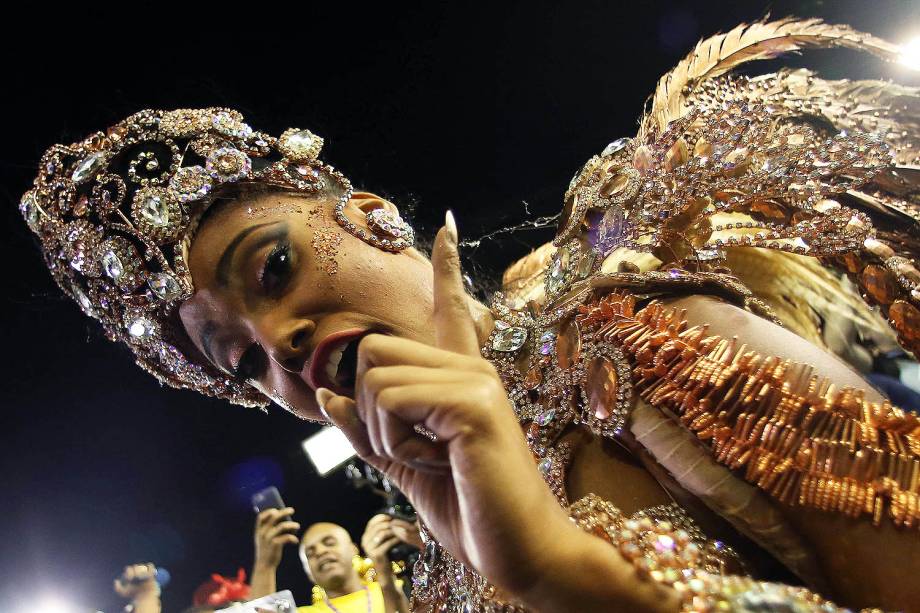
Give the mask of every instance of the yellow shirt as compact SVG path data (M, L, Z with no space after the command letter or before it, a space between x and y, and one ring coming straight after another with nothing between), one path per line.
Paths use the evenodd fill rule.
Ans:
M341 613L368 613L367 596L370 595L371 603L370 613L385 613L384 599L380 585L376 582L367 583L368 591L362 590L331 599L330 603ZM297 607L298 613L334 613L333 609L329 608L323 601L313 605Z

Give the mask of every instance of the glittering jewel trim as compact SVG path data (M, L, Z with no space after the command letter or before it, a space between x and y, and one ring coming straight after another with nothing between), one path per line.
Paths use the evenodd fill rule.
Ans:
M682 611L712 611L716 610L745 611L815 611L830 612L840 610L831 603L803 588L757 581L744 576L722 574L725 562L725 552L706 543L701 547L700 540L683 525L683 511L674 504L664 511L657 507L655 513L646 512L628 518L612 504L590 493L569 508L571 517L583 530L605 540L615 547L623 558L633 565L641 577L666 585L680 594Z
M655 302L637 311L635 296L617 291L581 308L578 320L585 326L596 326L596 335L620 346L634 364L633 376L638 394L652 406L673 412L685 426L710 448L717 461L740 472L745 479L781 501L855 517L870 515L877 526L886 513L898 527L915 528L920 524L920 419L886 402L877 403L866 400L863 391L849 388L837 389L827 380L813 374L811 367L749 351L736 341L708 335L704 327L689 327L677 311Z

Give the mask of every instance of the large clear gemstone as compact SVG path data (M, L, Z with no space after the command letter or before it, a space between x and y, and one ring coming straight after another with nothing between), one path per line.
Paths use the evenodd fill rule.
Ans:
M298 156L305 156L311 152L311 149L314 145L314 135L307 130L302 130L288 135L285 141L286 146Z
M117 282L124 273L124 266L118 254L114 250L110 249L103 254L102 261L103 269L106 275Z
M542 474L547 475L549 474L553 467L553 462L551 458L545 458L538 464L538 468Z
M546 289L548 293L553 294L557 293L562 290L567 280L568 274L567 267L570 259L570 255L568 249L560 249L554 256L546 280Z
M620 138L608 144L602 152L602 156L611 156L625 148L629 143L631 139L625 138Z
M96 316L91 300L83 290L76 285L72 285L71 288L73 294L79 304L87 315L94 317Z
M491 345L494 350L502 352L512 352L521 348L527 340L527 331L525 328L516 326L509 326L502 328L496 325L497 331L494 336Z
M155 325L152 321L145 317L138 317L128 323L128 332L133 338L142 339L152 337L155 333L156 329Z
M29 227L34 231L37 231L40 219L40 211L34 193L30 191L24 195L20 203L20 210Z
M88 156L78 163L72 174L71 179L76 183L81 183L91 178L101 170L105 163L107 155L103 152L97 152Z
M181 292L181 288L179 284L173 276L167 273L158 273L150 276L148 280L148 284L153 292L161 299L167 301L171 301L178 297Z
M140 215L151 224L157 227L165 227L169 222L169 212L168 203L165 198L157 194L149 194L142 199L140 210Z

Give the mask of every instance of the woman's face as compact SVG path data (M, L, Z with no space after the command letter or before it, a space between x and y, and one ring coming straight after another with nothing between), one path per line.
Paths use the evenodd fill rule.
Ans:
M304 418L322 419L314 400L316 387L328 387L343 395L353 392L358 340L372 331L431 343L432 269L429 261L412 248L396 254L376 248L347 233L333 220L333 202L312 200L293 193L271 192L249 195L221 206L199 229L189 252L189 265L196 293L180 306L179 316L194 345L219 369L241 381L247 381L278 404ZM346 215L355 224L366 228L365 213L375 208L396 208L371 193L356 192L346 207Z

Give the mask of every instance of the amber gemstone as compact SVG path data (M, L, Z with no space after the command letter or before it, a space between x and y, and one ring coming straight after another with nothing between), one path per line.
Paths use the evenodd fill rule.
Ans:
M78 199L74 205L74 214L77 216L84 216L88 211L88 197L85 193L78 198Z
M898 295L898 287L897 283L886 269L877 265L868 265L860 275L860 284L869 296L875 301L880 304L887 305L892 303Z
M579 324L574 318L571 318L562 324L556 339L556 346L557 362L560 367L565 369L569 368L579 360L581 351L581 332Z
M893 326L904 340L913 345L920 341L920 311L906 301L900 300L896 300L889 309L889 318Z
M618 377L613 364L605 358L599 357L592 360L587 369L585 385L591 411L599 419L605 419L609 418L613 409L616 405L616 400L618 388Z
M537 368L532 368L527 373L524 379L524 385L526 389L531 390L535 389L541 384L543 379L541 370Z
M860 271L862 267L862 263L857 255L853 253L846 253L842 258L843 264L848 273L856 273Z

